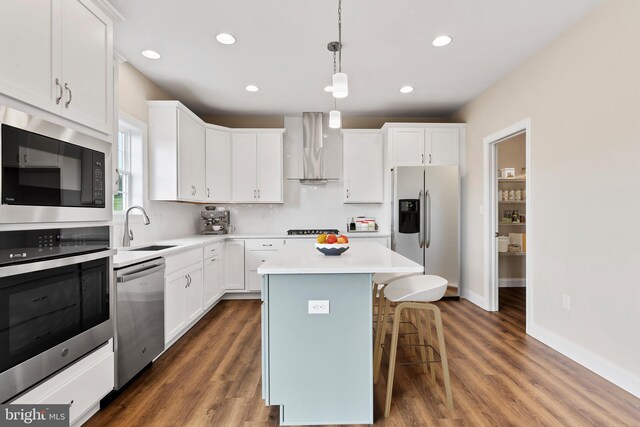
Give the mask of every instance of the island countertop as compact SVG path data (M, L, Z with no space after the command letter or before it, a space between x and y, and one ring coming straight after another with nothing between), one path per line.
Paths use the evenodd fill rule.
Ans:
M367 273L421 273L424 269L422 265L418 264L399 254L377 243L355 242L351 243L349 250L339 256L326 256L319 252L312 242L296 241L288 243L279 251L258 267L257 273L262 275L281 274L322 274Z

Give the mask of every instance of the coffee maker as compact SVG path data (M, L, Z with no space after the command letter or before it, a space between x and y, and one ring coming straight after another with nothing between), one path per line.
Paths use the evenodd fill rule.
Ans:
M230 212L227 210L216 209L216 206L206 206L204 211L201 212L201 217L205 224L202 234L208 235L209 234L227 234L229 230L230 220Z

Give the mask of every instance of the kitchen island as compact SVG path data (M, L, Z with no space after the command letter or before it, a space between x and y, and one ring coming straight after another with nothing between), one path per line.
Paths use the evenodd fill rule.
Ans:
M352 243L350 249L341 256L326 256L317 251L311 242L298 241L288 244L256 270L262 275L262 392L266 405L280 405L280 421L281 425L348 424L373 424L373 385L372 284L371 277L373 273L419 273L424 270L422 266L376 243Z

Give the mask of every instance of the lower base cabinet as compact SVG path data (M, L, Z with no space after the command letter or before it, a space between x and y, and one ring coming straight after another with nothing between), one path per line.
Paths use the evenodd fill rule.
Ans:
M69 425L79 424L91 414L90 410L98 405L101 399L114 389L114 358L113 345L110 340L107 344L81 359L12 402L12 404L65 404L70 405L70 416Z
M171 274L165 278L165 344L169 343L175 337L192 321L198 317L203 311L203 268L202 261Z
M224 284L225 290L237 291L241 291L245 289L245 242L242 240L232 240L226 242L225 247Z
M223 282L224 278L223 272L224 260L224 256L222 250L216 250L214 255L204 261L204 310L208 309L217 300L221 297L224 292L224 286ZM220 244L223 250L223 244Z

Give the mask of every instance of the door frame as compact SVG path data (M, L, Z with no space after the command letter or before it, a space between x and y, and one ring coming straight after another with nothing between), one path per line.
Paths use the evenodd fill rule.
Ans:
M526 219L527 246L534 247L533 226L534 222L533 199L533 174L531 156L532 135L531 130L531 119L527 118L521 121L511 125L488 136L483 139L484 181L484 202L485 210L484 233L484 287L485 303L487 311L498 311L498 300L497 241L494 234L498 231L497 226L498 205L497 200L497 144L508 138L524 132L525 136L526 168L526 181L525 185L527 198ZM533 304L532 298L533 292L533 260L532 253L528 250L525 256L526 260L526 325L528 334L532 322Z

